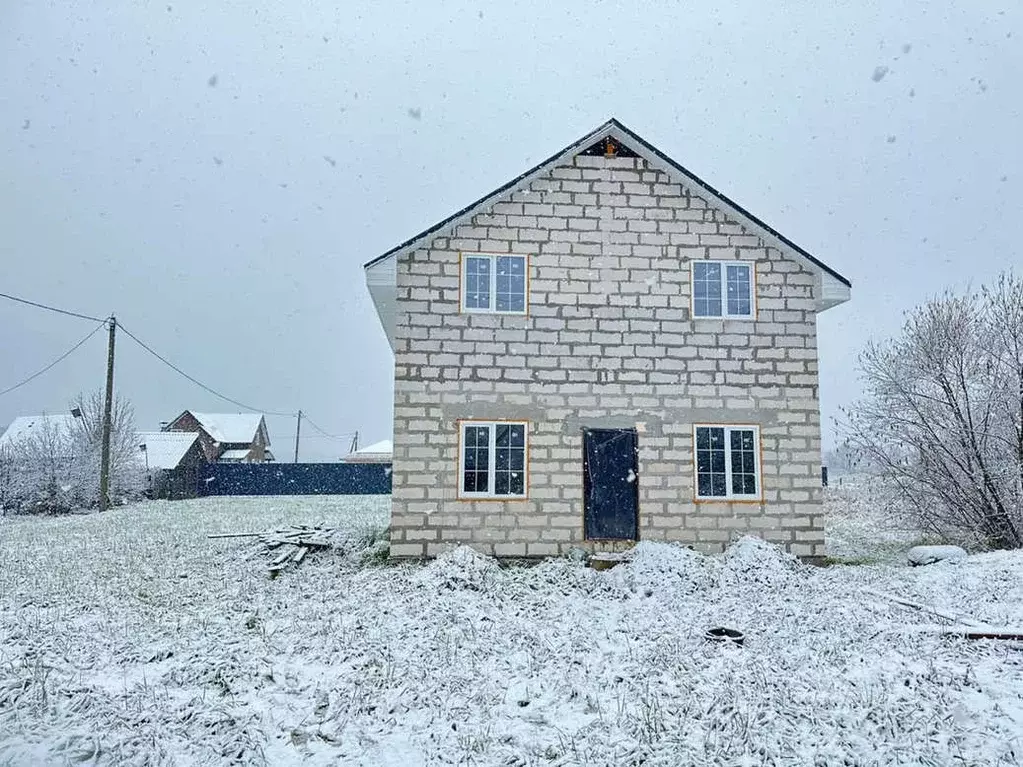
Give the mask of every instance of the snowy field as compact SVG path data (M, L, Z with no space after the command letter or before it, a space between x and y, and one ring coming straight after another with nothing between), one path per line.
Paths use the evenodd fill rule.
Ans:
M928 538L907 520L908 512L894 497L893 491L882 481L862 474L833 478L831 487L825 490L826 528L826 545L829 556L839 560L890 564L905 561L905 551L914 544L937 542Z
M663 545L641 543L632 561L601 573L561 559L530 568L502 568L463 549L426 566L363 566L356 554L312 553L298 568L271 580L246 539L208 540L208 533L263 529L291 523L344 525L359 534L386 523L388 497L215 499L145 504L102 514L60 519L0 518L0 765L436 765L1006 765L1023 764L1023 644L943 636L944 619L899 606L867 591L885 592L1002 626L1023 625L1023 554L997 553L917 569L888 565L804 568L772 548L746 538L720 558ZM866 556L864 527L846 519L836 528L842 556ZM702 633L714 625L740 628L747 636L743 647L707 642ZM850 499L832 494L831 503L849 518Z

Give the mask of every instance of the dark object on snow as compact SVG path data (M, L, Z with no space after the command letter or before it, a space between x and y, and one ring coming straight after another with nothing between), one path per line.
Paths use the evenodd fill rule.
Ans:
M603 552L590 555L587 561L587 565L591 568L595 570L601 571L609 569L627 560L622 552Z
M742 647L744 643L744 636L743 632L733 629L722 627L718 627L707 630L704 638L710 641L729 642Z
M1023 641L1023 628L1015 628L1007 629L991 627L952 627L943 632L949 635L960 636L969 639L986 639L1019 641Z
M821 478L823 487L829 487L829 474L827 466L821 466Z
M967 552L962 547L947 545L925 545L912 547L907 553L907 558L910 565L915 566L927 565L942 561L956 562L967 557Z

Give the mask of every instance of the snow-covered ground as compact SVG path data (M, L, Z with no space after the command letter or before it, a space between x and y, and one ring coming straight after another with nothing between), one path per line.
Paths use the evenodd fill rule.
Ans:
M1023 763L1023 653L1018 642L966 640L939 634L940 620L867 592L884 592L999 625L1023 625L1023 554L996 553L915 569L885 565L808 569L754 539L739 541L724 557L707 557L669 545L641 543L630 562L600 573L563 559L528 568L506 568L462 548L426 566L361 566L353 554L312 554L296 568L271 581L247 539L206 539L208 533L263 529L290 523L344 525L361 532L386 522L388 498L221 499L146 504L107 513L63 519L0 519L0 764L22 764L515 765L1006 765ZM743 647L707 642L702 634L717 625L745 631Z
M826 543L828 554L836 559L888 563L898 561L905 562L905 551L914 544L930 540L909 521L907 511L890 486L884 481L870 476L853 474L833 477L831 485L825 492L826 528Z

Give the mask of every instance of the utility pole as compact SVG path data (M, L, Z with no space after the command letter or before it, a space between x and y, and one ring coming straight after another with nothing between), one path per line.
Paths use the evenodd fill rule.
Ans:
M114 366L115 337L117 324L115 318L112 314L108 321L109 331L108 351L104 413L102 427L102 438L99 497L99 508L101 512L108 509L110 504L109 497L110 448Z
M300 432L302 416L302 412L300 409L297 414L297 418L294 453L294 463L298 463L299 453L299 448Z

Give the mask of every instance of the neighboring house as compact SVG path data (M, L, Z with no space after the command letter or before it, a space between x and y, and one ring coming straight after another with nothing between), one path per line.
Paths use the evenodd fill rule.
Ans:
M461 542L497 556L556 556L577 545L594 551L621 548L638 539L680 541L706 551L721 551L735 535L753 533L806 557L824 555L816 314L850 299L849 281L613 119L508 184L365 265L368 286L395 356L394 437L391 554L396 557L432 556Z
M138 435L140 456L147 470L148 484L148 495L153 498L178 499L195 497L198 493L199 474L203 465L207 462L197 432L163 432L143 432Z
M340 460L345 463L354 463L391 464L393 456L393 443L389 440L384 440L367 446L347 455Z
M0 450L13 449L20 443L47 441L52 441L60 447L53 452L58 455L64 452L69 459L72 452L73 437L75 433L75 417L69 413L47 415L25 416L15 418L0 437Z
M205 413L186 411L162 428L166 432L194 432L198 434L200 444L207 461L231 463L258 463L274 460L269 450L270 443L264 416L256 413Z

